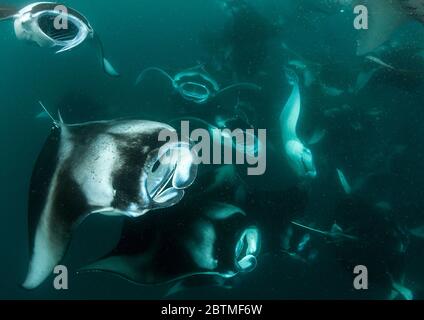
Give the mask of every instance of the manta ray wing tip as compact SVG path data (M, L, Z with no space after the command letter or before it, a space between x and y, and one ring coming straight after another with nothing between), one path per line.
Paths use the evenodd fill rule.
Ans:
M34 281L36 280L32 278L34 277L30 277L30 274L28 274L25 280L21 285L22 288L26 290L32 290L36 288L40 285L40 281Z

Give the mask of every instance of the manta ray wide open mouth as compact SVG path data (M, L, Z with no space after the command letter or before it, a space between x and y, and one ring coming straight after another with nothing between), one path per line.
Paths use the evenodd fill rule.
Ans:
M181 90L183 95L190 98L197 100L206 100L210 95L211 94L209 90L206 86L192 82L186 82L181 85Z
M59 14L53 13L47 13L42 15L38 19L38 24L43 33L52 39L56 41L68 41L72 40L76 38L79 32L79 28L70 20L66 21L66 25L61 26L59 22L61 22L61 18L60 18Z

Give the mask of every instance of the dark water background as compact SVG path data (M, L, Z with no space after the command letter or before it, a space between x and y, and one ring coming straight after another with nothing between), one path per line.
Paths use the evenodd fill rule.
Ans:
M85 45L70 52L58 55L16 40L11 22L0 23L0 124L1 154L0 287L0 298L39 299L116 298L153 299L162 297L166 291L163 287L138 286L108 274L75 275L76 267L107 252L117 241L122 218L92 217L78 229L64 263L70 270L69 291L55 291L49 279L34 291L25 291L19 287L25 276L28 261L27 216L27 195L32 168L51 126L49 121L34 118L40 112L37 101L41 100L53 110L59 108L68 123L128 117L165 121L179 114L179 108L188 108L183 102L173 99L170 86L163 79L152 77L147 89L135 88L133 84L138 73L145 67L162 66L167 70L175 71L194 66L199 62L211 62L212 51L208 48L206 34L221 34L227 30L230 18L215 0L143 0L139 1L69 0L66 4L84 13L101 36L108 56L122 75L119 79L110 79L102 73L92 49ZM382 76L381 81L375 81L353 100L323 100L306 91L301 132L310 133L317 127L325 127L330 133L322 144L313 148L320 174L312 184L305 214L319 225L330 225L335 206L342 196L335 174L335 167L343 167L350 177L358 177L382 165L396 145L404 149L396 169L401 177L393 182L381 182L384 196L379 200L389 202L410 226L423 224L424 142L423 80L414 81ZM261 82L269 96L257 102L270 104L257 106L261 116L259 127L276 127L269 119L277 118L289 91L283 80L281 42L311 60L334 64L331 78L334 84L343 84L358 71L359 62L354 53L355 34L350 13L328 15L311 11L299 13L291 1L250 1L269 23L284 22L278 34L257 44L266 46L266 53L255 74L241 75L242 80ZM174 298L264 298L277 299L376 298L383 299L387 296L377 288L366 292L355 292L352 287L352 275L343 270L334 257L323 245L316 245L323 247L315 264L302 264L283 255L263 256L254 272L242 276L232 290L213 288L200 288L180 293ZM424 284L422 242L412 242L407 259L407 284L418 296ZM333 121L326 121L317 115L321 109L348 104L361 110L379 107L384 112L379 120L364 118L364 112L345 114ZM398 32L399 41L422 45L424 37L423 26L412 23ZM238 30L241 44L262 37L262 31L247 21L249 28ZM219 101L224 105L234 105L234 96ZM358 134L350 125L360 122L363 128ZM408 56L402 56L394 62L408 64ZM26 5L26 1L8 1L18 7ZM227 83L233 82L221 75L220 81ZM195 109L194 114L208 111ZM253 44L245 46L257 51ZM269 76L260 78L260 71ZM246 65L240 62L240 72Z

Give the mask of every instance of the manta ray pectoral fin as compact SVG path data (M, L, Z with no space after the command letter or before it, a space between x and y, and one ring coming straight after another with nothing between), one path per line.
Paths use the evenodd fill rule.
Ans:
M47 217L42 217L35 231L35 238L33 242L32 254L27 275L22 287L29 290L37 287L50 275L51 275L54 268L64 256L70 242L72 226L65 223L63 224L56 224L53 226L52 221L48 221Z
M73 170L67 165L73 148L67 137L67 128L61 125L61 129L54 129L51 133L39 155L32 173L28 203L28 222L30 258L27 276L22 286L27 289L33 289L39 286L47 277L51 275L56 265L58 265L68 249L73 230L89 215L93 208L87 201L87 195L75 179ZM67 150L67 153L62 153L61 150Z
M95 272L105 272L114 274L119 276L129 281L138 282L142 283L144 279L140 275L141 271L137 269L140 267L140 260L139 262L136 257L126 256L107 256L81 268L77 272L77 274L81 274Z
M119 77L120 75L109 61L105 58L103 58L103 69L105 73L113 77Z
M12 19L16 15L18 11L16 8L4 7L0 7L0 21L3 20Z
M293 86L292 91L286 103L283 107L279 119L282 137L284 145L291 140L298 140L296 132L297 123L299 118L301 106L301 100L300 91L298 83L298 78L296 73L292 70L288 68L285 68L286 77L287 77L289 84Z
M74 227L82 222L88 215L80 215L76 222L72 223L68 221L60 223L54 223L46 217L42 216L35 231L35 237L33 243L32 252L27 275L22 287L29 290L34 289L40 285L47 277L51 275L56 265L58 265L65 254L69 245L71 238L71 234Z
M206 64L205 62L197 61L197 64L194 66L190 67L184 70L187 71L193 71L197 72L200 71L204 73L208 73L207 72L205 68Z
M389 39L397 28L409 18L403 10L399 2L391 0L368 0L366 1L358 1L358 3L363 4L368 8L369 20L369 24L368 29L360 31L359 38L357 42L357 55L363 55L372 51L381 45Z
M137 86L144 78L145 74L149 72L154 71L158 72L170 80L173 85L174 81L174 80L167 72L160 68L155 67L151 67L142 71L138 76L135 82L135 86Z
M212 202L207 208L205 211L207 216L212 219L215 220L224 220L239 214L246 216L246 213L240 208L233 205L227 203L217 202Z
M55 265L61 258L64 251L54 246L49 239L49 233L45 224L43 223L38 228L36 232L32 257L30 261L29 269L25 280L22 286L26 289L33 289L39 286L51 273Z
M188 278L195 279L202 276L206 278L217 277L228 279L235 276L241 271L248 271L256 265L256 257L258 250L256 238L249 229L245 232L246 223L244 215L236 213L230 216L226 214L217 214L218 219L210 218L207 202L205 208L192 207L184 204L172 208L166 219L162 219L159 215L147 215L137 220L125 219L120 241L110 253L87 266L82 268L79 272L109 272L140 284L165 284ZM234 245L240 232L244 232L241 238L244 247L236 255ZM211 206L218 210L227 210L222 203L218 209L215 205ZM190 208L195 208L196 212L191 212ZM252 240L256 243L252 246Z

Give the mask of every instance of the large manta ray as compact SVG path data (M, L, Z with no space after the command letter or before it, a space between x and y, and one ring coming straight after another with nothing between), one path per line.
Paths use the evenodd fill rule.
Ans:
M129 121L104 121L67 125L62 122L55 122L55 127L46 142L34 167L29 194L29 233L31 256L28 273L23 287L29 289L39 286L49 275L64 255L69 244L72 232L88 215L96 213L108 215L124 215L130 217L138 217L151 210L169 207L179 202L184 196L184 189L191 185L196 176L197 168L188 145L159 142L159 134L164 131L176 131L171 127L161 123L139 120Z
M147 215L134 220L127 220L122 232L120 241L115 249L104 257L81 269L80 273L91 272L110 272L136 283L145 285L162 284L185 279L195 276L208 276L212 278L230 279L243 272L251 272L256 266L256 258L260 250L260 234L256 226L250 224L246 215L241 209L228 203L212 202L201 205L202 201L191 200L184 201L166 212L167 219L163 219L163 214Z

